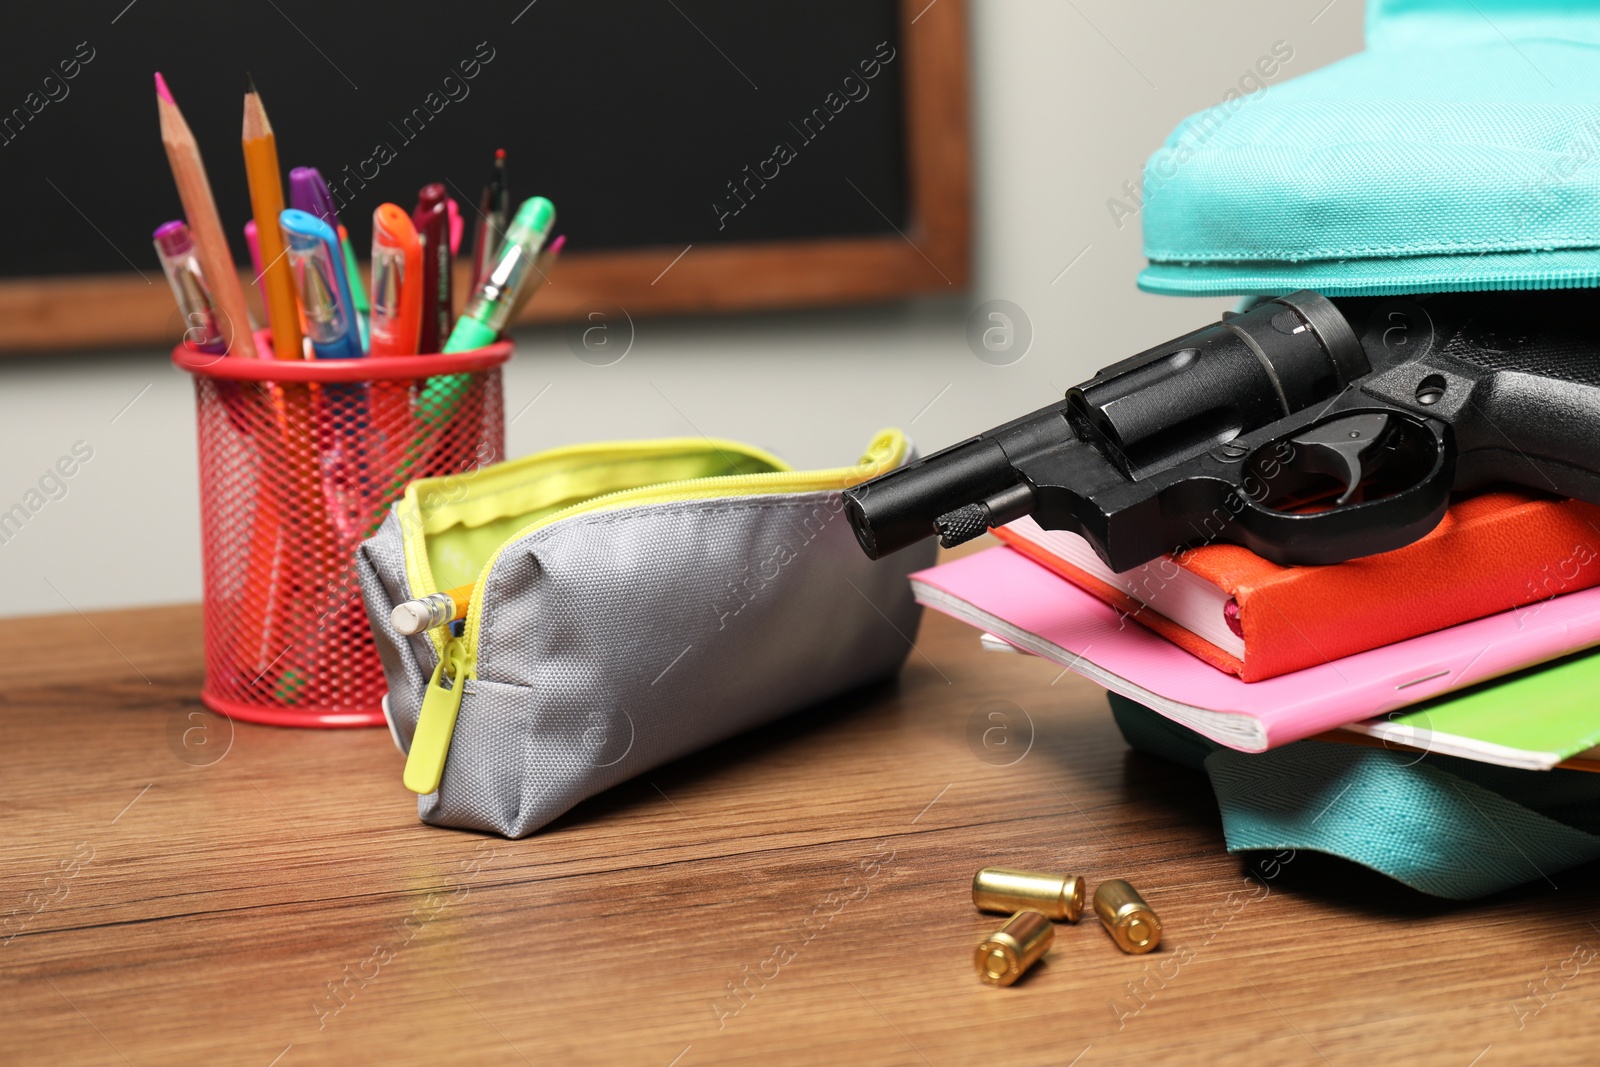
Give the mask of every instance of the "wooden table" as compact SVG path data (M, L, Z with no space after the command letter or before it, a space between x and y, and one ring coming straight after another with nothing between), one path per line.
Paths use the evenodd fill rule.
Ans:
M1096 687L1039 659L981 652L973 630L929 614L898 685L851 697L658 770L588 803L531 839L508 841L421 825L386 731L303 731L228 724L201 711L199 610L183 606L4 623L4 784L0 1060L6 1063L280 1065L319 1063L808 1064L1413 1063L1472 1064L1593 1062L1600 1005L1598 878L1579 871L1480 904L1444 904L1329 859L1302 853L1263 876L1262 858L1226 854L1210 789L1202 777L1127 750ZM1092 917L1059 929L1052 953L1019 986L995 990L974 976L971 949L999 920L974 913L967 890L974 869L990 862L1132 880L1166 922L1164 951L1140 958L1119 953Z

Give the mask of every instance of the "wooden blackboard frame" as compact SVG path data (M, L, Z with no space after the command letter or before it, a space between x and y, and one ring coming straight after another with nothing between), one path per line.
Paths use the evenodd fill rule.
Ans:
M617 305L636 316L767 310L885 301L919 294L962 291L969 282L971 251L971 176L965 0L899 0L903 56L909 223L902 235L742 243L691 248L644 248L607 252L573 252L563 257L551 283L518 319L524 323L572 321L596 305ZM174 340L172 297L163 284L153 286L134 274L113 274L0 280L0 352L9 353L168 343ZM458 263L458 286L466 286L466 264Z

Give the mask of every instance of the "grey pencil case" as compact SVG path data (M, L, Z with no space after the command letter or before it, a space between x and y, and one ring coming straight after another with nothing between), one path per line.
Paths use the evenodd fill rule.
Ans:
M407 755L405 784L419 795L419 816L427 823L524 837L585 799L635 775L816 702L895 673L909 650L920 612L909 592L908 573L932 563L931 542L873 564L858 548L844 512L841 490L907 462L912 447L898 430L880 432L856 466L798 473L766 451L732 442L699 438L575 445L456 475L416 481L356 557L362 591L388 684L385 711L397 744ZM392 627L394 604L471 583L472 594L460 637L443 628L407 638Z

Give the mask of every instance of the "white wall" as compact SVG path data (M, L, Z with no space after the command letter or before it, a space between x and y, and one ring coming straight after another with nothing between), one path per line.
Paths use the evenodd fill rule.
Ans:
M970 296L867 309L638 323L633 348L619 364L595 368L573 357L562 329L523 331L505 384L509 414L547 391L508 428L510 455L588 438L704 434L758 442L803 467L848 463L881 425L907 426L924 449L936 448L1052 401L1100 366L1204 323L1228 302L1144 296L1133 285L1142 262L1137 218L1117 228L1106 205L1181 117L1217 102L1277 40L1295 49L1284 76L1302 74L1360 48L1360 0L1229 0L1202 4L1155 0L970 0L977 193L977 281ZM7 444L0 462L0 512L17 503L78 440L94 451L67 482L66 496L50 501L0 549L1 615L197 600L201 593L192 386L157 350L0 361L0 421ZM1003 368L978 361L966 345L968 309L994 297L1024 308L1035 334L1026 358Z

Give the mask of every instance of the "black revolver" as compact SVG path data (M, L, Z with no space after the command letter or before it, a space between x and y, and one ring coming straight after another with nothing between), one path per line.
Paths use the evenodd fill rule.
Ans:
M1445 294L1411 298L1326 298L1307 290L1269 301L1106 368L1063 400L849 490L845 506L859 543L874 559L935 534L947 548L1028 514L1043 528L1077 531L1118 572L1185 547L1218 541L1240 544L1279 564L1325 564L1399 548L1424 536L1443 518L1452 491L1505 482L1600 504L1600 351L1594 294L1573 291Z

